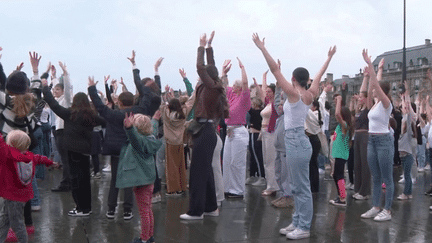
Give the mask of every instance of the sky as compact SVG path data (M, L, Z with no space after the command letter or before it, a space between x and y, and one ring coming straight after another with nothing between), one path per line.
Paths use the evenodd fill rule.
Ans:
M200 35L215 30L215 36L212 44L217 65L220 71L224 59L232 59L233 66L228 76L231 84L241 76L236 57L241 59L246 69L250 85L254 76L260 84L262 75L268 68L263 56L252 41L252 34L256 32L265 39L266 47L272 56L281 60L283 73L288 80L293 69L300 66L307 68L313 77L325 61L329 47L336 45L337 51L327 71L337 79L345 75L354 76L365 64L361 55L362 48L367 48L373 57L388 51L403 48L403 0L259 0L255 1L229 0L184 0L180 1L168 0L123 1L119 0L91 1L71 0L0 0L0 45L3 49L1 61L7 76L19 63L24 62L23 71L32 76L28 51L36 51L41 55L40 72L45 71L49 60L55 65L60 75L59 60L66 63L75 92L86 92L89 75L99 81L97 88L103 90L103 76L108 75L119 80L122 76L130 91L134 91L132 67L127 58L131 56L132 49L136 51L136 63L143 77L154 77L154 64L159 57L165 58L159 70L163 87L167 84L176 90L185 90L178 68L184 68L190 81L195 85L197 80L196 57ZM407 47L424 44L425 39L432 39L431 0L407 0ZM270 74L267 82L275 82L274 77Z

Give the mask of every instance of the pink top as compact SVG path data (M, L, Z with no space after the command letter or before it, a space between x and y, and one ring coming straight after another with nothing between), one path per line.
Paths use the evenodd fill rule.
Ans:
M242 92L238 94L234 93L232 87L227 87L226 92L227 97L229 105L229 109L230 117L226 119L225 118L225 122L228 126L231 125L245 125L246 123L246 115L249 110L250 110L251 106L250 92L249 89L245 90L242 90Z

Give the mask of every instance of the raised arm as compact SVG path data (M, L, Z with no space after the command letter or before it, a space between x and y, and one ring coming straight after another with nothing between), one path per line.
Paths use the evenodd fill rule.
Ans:
M61 62L59 62L59 66L60 66L63 72L62 77L64 88L64 97L68 108L69 107L72 105L73 94L72 93L72 88L70 82L70 78L66 65Z
M385 58L382 58L379 63L378 67L377 78L378 82L382 81L383 68L385 60L383 59Z
M122 92L128 92L128 91L127 87L123 81L123 79L121 76L120 83L122 86Z
M185 84L188 96L192 96L191 95L193 91L193 89L192 85L188 79L186 75L186 71L185 73L184 69L179 69L179 72L183 80L183 81Z
M345 131L347 130L346 123L343 119L341 112L342 106L342 98L341 96L337 96L336 98L336 102L335 115L336 119L340 125L341 125L343 130Z
M210 65L215 65L214 57L213 52L212 46L211 46L215 33L215 31L211 31L213 32L210 35L210 37L207 42L206 55L207 53L207 64Z
M38 53L34 52L33 53L29 52L31 65L32 67L33 74L33 78L31 79L39 79L39 75L38 70L39 63L41 59L41 57Z
M64 120L69 118L70 114L70 113L67 108L64 107L60 105L59 104L55 99L52 94L49 88L46 80L44 80L46 79L42 80L43 91L44 99L48 104L51 110L57 115Z
M5 91L6 81L7 78L4 72L3 66L2 65L0 61L0 89L1 91ZM0 46L0 51L2 51L2 49ZM0 53L0 57L1 59L1 55Z
M242 78L241 77L242 85L242 91L244 91L248 90L249 86L248 88L248 80L246 71L244 66L239 58L237 56L238 63L239 61L239 66L241 70L241 74Z
M222 68L222 72L221 79L223 84L225 88L229 86L229 81L227 76L229 71L230 71L232 64L230 59L228 59L224 61Z
M259 49L260 49L266 61L278 84L287 95L289 98L294 99L298 99L299 95L292 84L287 81L281 72L279 66L269 53L265 47L265 38L261 41L257 33L254 33L252 37L254 42L258 48Z
M327 69L331 60L333 56L336 52L336 46L332 46L334 47L330 47L327 58L323 65L317 74L316 74L310 87L308 90L313 96L314 98L318 96L319 94L319 85L321 81L321 79L323 75Z
M370 75L368 96L373 96L372 91L374 88L378 99L382 102L384 108L387 109L390 105L391 103L389 98L388 97L381 88L377 79L377 77L373 66L370 58L366 49L363 49L363 50L362 54L364 59L368 66L369 75Z
M253 78L254 84L255 85L258 97L264 104L265 101L265 94L262 87L260 87L255 78Z

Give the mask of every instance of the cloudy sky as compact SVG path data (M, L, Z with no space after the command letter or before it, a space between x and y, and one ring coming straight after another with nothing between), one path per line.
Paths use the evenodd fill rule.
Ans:
M197 77L195 66L199 35L216 31L213 43L216 62L220 68L225 59L233 59L234 65L229 76L231 83L241 76L235 57L242 59L248 73L249 81L255 76L260 81L267 66L262 55L251 40L252 33L258 32L261 37L266 37L266 46L271 54L282 61L282 69L288 79L293 69L299 66L307 67L313 76L326 59L328 48L332 45L337 45L337 52L327 71L334 74L334 79L345 75L354 76L364 64L361 55L362 48L369 48L370 55L377 56L383 52L403 48L403 0L259 0L255 1L225 0L184 0L180 1L168 0L123 1L117 0L93 1L82 1L40 0L36 1L0 0L0 45L3 49L1 61L8 75L21 61L25 62L24 71L31 75L28 51L38 51L42 56L40 70L44 70L50 61L57 65L58 61L65 62L69 70L75 91L86 91L89 74L102 82L103 76L108 74L117 79L123 77L130 90L134 90L130 63L127 59L135 49L137 54L136 62L142 77L154 75L153 65L160 56L165 58L159 70L163 85L168 84L177 89L186 90L177 69L185 68L188 77L195 85ZM432 38L431 0L407 0L407 47L425 44L423 39ZM275 79L270 75L270 83ZM103 88L100 82L98 88Z

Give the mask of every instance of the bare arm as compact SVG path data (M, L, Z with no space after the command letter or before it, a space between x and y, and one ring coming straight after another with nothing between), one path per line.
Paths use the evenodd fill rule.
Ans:
M378 82L382 81L383 68L384 64L384 58L382 58L379 63L378 67L377 78Z
M313 97L317 97L319 94L319 84L323 75L327 69L330 62L333 56L336 52L336 46L332 46L334 47L330 47L327 58L323 65L317 74L316 74L310 87L308 90L313 96Z
M245 68L240 59L237 56L238 63L239 61L239 66L241 70L241 71L242 79L241 77L242 83L242 91L244 91L248 90L248 80Z
M260 98L263 103L265 100L265 95L262 88L260 87L258 83L257 83L255 78L254 79L253 77L254 83L256 87L258 98Z
M389 108L390 104L390 100L388 97L381 88L377 79L377 77L373 66L370 57L368 56L368 52L365 48L362 53L365 61L368 65L369 75L370 73L369 90L368 95L372 96L372 91L374 88L377 95L377 98L382 102L383 106L385 109Z
M257 33L254 33L252 37L252 38L254 42L258 48L262 53L268 65L278 84L287 95L290 100L294 100L294 102L300 98L299 94L297 92L292 84L287 81L281 72L279 65L276 62L269 53L265 47L265 38L261 41Z
M227 76L228 72L230 71L231 65L232 67L231 61L232 60L228 59L224 61L222 68L222 74L221 79L223 84L225 88L229 86L229 82Z

